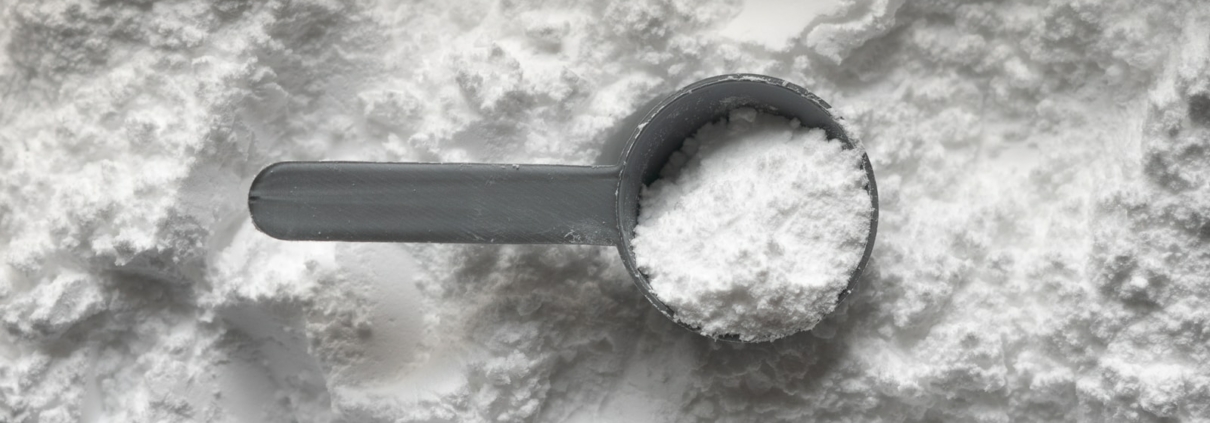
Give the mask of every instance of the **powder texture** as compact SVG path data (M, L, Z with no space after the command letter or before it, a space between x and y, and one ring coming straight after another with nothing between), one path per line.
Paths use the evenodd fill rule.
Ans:
M823 130L802 128L798 122L748 109L732 110L728 119L703 126L672 158L659 179L642 193L639 219L632 244L640 270L648 277L653 293L673 309L678 320L713 336L734 334L746 341L768 341L811 328L833 309L864 253L872 208L870 195L863 189L867 181L859 149L843 149L840 141L828 140Z
M1210 66L1210 10L1202 0L1029 0L1007 2L848 0L774 48L721 35L748 3L671 0L511 1L178 0L174 1L0 0L0 415L3 422L562 422L566 421L1195 422L1210 419ZM278 160L468 161L502 163L613 164L646 105L695 80L730 72L763 73L797 83L826 99L868 151L878 178L880 218L877 246L855 292L810 331L765 344L718 343L685 330L653 309L634 287L614 247L420 245L282 242L257 232L247 217L246 190L258 170Z

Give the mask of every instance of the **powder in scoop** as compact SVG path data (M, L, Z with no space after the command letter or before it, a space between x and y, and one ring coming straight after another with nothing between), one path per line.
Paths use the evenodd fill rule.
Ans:
M866 243L872 209L859 149L844 149L840 141L827 139L823 130L802 128L798 121L759 113L752 109L737 109L725 120L702 127L669 162L662 176L642 194L640 217L633 242L638 266L649 278L653 292L676 312L674 317L711 335L735 334L745 341L768 341L811 328L836 307L837 299L861 259Z

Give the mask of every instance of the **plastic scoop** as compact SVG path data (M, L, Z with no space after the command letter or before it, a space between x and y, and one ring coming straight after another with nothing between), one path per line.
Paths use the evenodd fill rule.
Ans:
M673 152L680 149L684 140L705 124L726 116L733 109L746 107L800 121L805 128L820 128L849 148L854 148L844 129L829 112L830 105L804 89L779 79L760 75L738 74L712 77L690 85L669 96L651 109L624 147L620 163L612 166L333 162L281 162L265 168L251 184L248 205L256 228L273 237L288 240L521 244L615 245L638 288L657 309L675 321L675 312L652 293L647 277L638 269L630 243L639 213L639 197L643 187L654 182ZM848 296L867 262L875 242L878 215L876 180L867 156L861 162L868 177L867 189L873 208L866 248L838 302ZM736 334L714 337L736 342ZM681 325L700 334L697 328Z

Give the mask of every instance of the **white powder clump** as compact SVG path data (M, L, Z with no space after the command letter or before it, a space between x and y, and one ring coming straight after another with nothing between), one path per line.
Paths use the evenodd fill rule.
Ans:
M799 122L745 108L732 111L729 120L709 124L700 129L664 169L664 176L643 192L638 225L632 242L640 269L649 277L653 292L676 312L674 318L713 336L737 335L744 341L767 341L812 328L833 309L864 252L872 209L859 149L845 149L839 140L828 140L823 130L800 127Z

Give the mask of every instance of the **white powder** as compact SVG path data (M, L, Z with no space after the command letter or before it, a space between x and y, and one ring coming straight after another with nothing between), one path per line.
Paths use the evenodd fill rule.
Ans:
M1210 91L1210 10L1203 1L1061 0L994 2L847 0L776 46L734 40L723 31L744 12L739 1L609 0L587 2L493 1L192 0L160 1L24 0L0 4L0 422L200 422L831 421L1205 421L1210 414ZM880 196L879 240L858 290L809 332L753 346L718 343L684 330L652 308L635 289L614 249L597 247L413 245L281 242L255 231L248 219L245 194L256 171L277 160L481 161L503 163L612 164L644 105L698 79L731 72L764 73L802 85L827 100L864 145L877 173Z
M642 193L639 220L632 243L638 265L649 278L653 292L676 312L675 318L714 336L734 334L746 341L767 341L812 328L832 310L864 253L872 209L859 149L843 149L840 141L828 140L823 130L801 128L797 122L747 109L737 109L724 121L709 124L700 129L665 168L662 177Z

